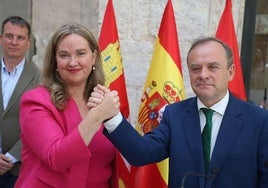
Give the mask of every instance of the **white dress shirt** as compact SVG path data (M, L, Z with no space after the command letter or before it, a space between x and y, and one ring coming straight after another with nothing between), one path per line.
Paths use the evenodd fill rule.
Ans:
M210 107L210 109L214 110L214 112L212 118L212 126L211 141L211 145L210 156L211 158L212 154L216 141L217 137L219 131L223 116L225 112L229 99L229 91L228 91L222 100ZM201 131L202 132L205 126L206 122L206 118L204 112L200 109L203 108L207 108L198 98L197 100L197 104L199 112L200 121Z

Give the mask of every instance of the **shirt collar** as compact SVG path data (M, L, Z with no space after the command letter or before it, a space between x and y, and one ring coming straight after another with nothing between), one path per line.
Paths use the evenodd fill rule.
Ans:
M14 68L14 72L16 73L18 69L23 69L24 65L26 61L26 60L24 57L23 60ZM8 71L4 62L4 58L3 57L1 61L2 67L2 72L8 72Z
M227 107L229 99L229 91L227 91L226 95L218 102L210 107L210 109L211 109L220 114L223 115ZM198 97L197 99L197 103L198 109L199 110L202 108L207 108L201 101Z

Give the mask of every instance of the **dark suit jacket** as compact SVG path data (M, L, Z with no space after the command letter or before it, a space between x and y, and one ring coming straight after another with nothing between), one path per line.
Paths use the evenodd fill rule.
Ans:
M133 165L140 166L149 163L159 162L169 156L169 188L176 188L180 187L183 176L188 172L204 174L204 167L202 145L201 133L199 116L197 108L197 98L191 98L181 102L172 104L166 107L161 124L151 132L142 137L138 134L132 126L124 119L122 123L109 135L106 130L104 133L111 141L122 153L125 158ZM230 96L227 108L223 118L212 156L209 173L214 178L207 178L206 188L268 188L268 112L257 107ZM185 188L205 188L204 178L193 176L189 176L185 182Z
M36 85L39 79L40 72L34 63L26 62L22 73L19 79L15 88L8 104L5 111L3 105L2 87L2 83L0 80L0 113L1 117L0 122L0 132L2 140L2 153L8 152L15 157L21 161L21 143L20 138L19 115L19 110L20 98L23 92L32 88ZM11 173L15 175L19 174L20 161L14 165L15 166L11 169ZM2 69L1 62L0 64L0 70ZM0 75L1 77L1 70Z

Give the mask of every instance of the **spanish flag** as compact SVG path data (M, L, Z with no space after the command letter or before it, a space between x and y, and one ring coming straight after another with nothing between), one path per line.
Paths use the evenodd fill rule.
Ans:
M230 0L226 0L226 3L225 8L221 17L220 20L216 34L216 37L221 40L225 43L232 49L235 68L235 74L233 80L229 82L229 89L232 94L239 98L243 100L246 100L246 95L243 76L240 59L239 54L238 47L234 25L232 13L232 1Z
M124 117L128 119L129 113L129 107L126 87L123 67L120 49L120 45L119 40L117 28L112 0L108 0L108 2L105 13L99 38L99 45L101 52L102 59L105 76L105 85L113 90L117 90L119 94L120 100L120 110ZM116 163L117 175L119 179L119 187L128 187L129 181L129 169L128 164L123 158L119 152L117 152Z
M175 20L172 2L168 0L163 15L159 31L155 43L154 50L146 82L144 86L138 117L138 123L135 128L142 134L149 132L158 125L165 107L168 104L183 100L185 98L185 94L182 73L178 38ZM154 164L147 165L137 168L132 167L132 174L135 170L133 181L134 179L134 184L133 188L145 188L149 187L166 188L168 184L168 159L164 160L164 161Z

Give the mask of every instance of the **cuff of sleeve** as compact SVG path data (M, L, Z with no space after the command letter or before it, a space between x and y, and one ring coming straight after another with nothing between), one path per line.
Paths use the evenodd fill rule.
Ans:
M120 111L117 115L107 121L104 122L104 126L107 130L109 134L115 130L122 121L123 119L122 113L121 115Z
M7 157L11 159L11 163L13 163L13 164L19 161L13 156L9 153L8 152L4 155Z

